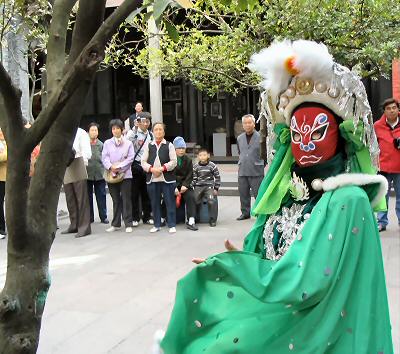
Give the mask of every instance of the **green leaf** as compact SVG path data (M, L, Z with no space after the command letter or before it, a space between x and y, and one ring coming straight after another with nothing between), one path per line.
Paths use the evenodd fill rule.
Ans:
M246 10L248 5L248 1L246 0L238 0L238 6L240 11L244 11Z
M147 22L153 15L153 11L151 11L147 12L145 15L144 13L143 20L145 22Z
M165 24L167 32L169 36L174 42L178 42L179 40L179 35L178 31L174 25L169 22L166 22Z
M182 8L186 9L191 8L193 8L193 3L189 0L175 0L175 2L179 4Z
M157 21L162 15L165 10L172 1L173 0L157 0L154 2L153 11L153 16L157 23Z
M126 22L131 23L132 23L136 16L143 11L145 7L143 6L139 8L134 11L127 17Z

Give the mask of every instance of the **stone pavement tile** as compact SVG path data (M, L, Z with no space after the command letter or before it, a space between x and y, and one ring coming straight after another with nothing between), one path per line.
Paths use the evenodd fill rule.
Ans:
M388 296L390 307L391 319L392 331L392 335L395 351L396 354L400 353L400 300L399 302L400 296L400 287L388 287Z
M62 342L58 349L53 352L55 354L86 354L91 353L100 354L109 352L111 349L116 347L128 337L132 333L136 333L169 303L169 299L166 298L171 294L160 291L145 291L142 295L109 312L105 313L78 333ZM130 353L143 353L134 349Z
M105 232L105 226L99 223L93 223L93 235L76 240L70 235L57 235L51 253L51 270L52 282L44 314L42 334L39 349L39 354L100 354L104 353L121 354L144 354L149 353L155 330L167 327L168 321L174 302L177 281L195 266L191 262L192 257L204 257L224 251L223 242L227 237L240 247L245 236L251 228L255 219L238 222L234 219L240 214L239 197L219 197L219 220L216 228L201 224L198 232L187 231L184 225L177 225L178 232L171 237L165 230L154 235L149 234L149 226L141 225L131 234L120 232L109 234ZM400 268L400 235L396 224L392 222L387 231L381 235L383 256L386 273L395 348L395 352L400 354L399 336L394 335L400 331L399 310ZM0 242L0 278L5 269L5 242ZM68 221L63 219L60 223L61 229L67 227ZM63 194L60 200L61 208L66 209ZM390 216L391 222L396 217L391 209ZM111 211L111 201L108 205Z
M95 322L99 315L94 313L86 312L60 311L55 315L44 320L41 331L41 338L49 338L44 343L40 342L38 354L47 354L55 352L60 343L81 330L91 323Z

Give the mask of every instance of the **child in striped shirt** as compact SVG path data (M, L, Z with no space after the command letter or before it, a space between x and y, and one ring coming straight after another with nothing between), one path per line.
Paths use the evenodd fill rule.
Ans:
M202 201L203 197L206 196L207 200L209 215L209 223L212 227L216 226L217 212L217 202L215 197L218 195L218 190L220 186L221 182L219 171L216 165L210 161L210 154L206 148L201 148L198 153L198 163L193 166L193 185L195 202L198 206Z

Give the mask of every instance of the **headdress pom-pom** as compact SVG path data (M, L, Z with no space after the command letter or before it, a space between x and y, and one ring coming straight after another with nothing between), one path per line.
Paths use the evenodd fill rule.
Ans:
M292 55L287 58L284 63L285 69L293 76L295 76L299 74L299 70L295 67L295 59L296 59L294 55Z

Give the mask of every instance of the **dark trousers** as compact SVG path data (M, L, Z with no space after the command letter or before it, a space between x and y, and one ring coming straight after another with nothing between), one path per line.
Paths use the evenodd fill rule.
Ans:
M95 194L99 217L102 222L107 219L106 196L106 185L105 180L101 180L95 181L87 180L89 200L90 210L90 221L94 223L94 218L93 195L93 188Z
M108 188L113 202L113 217L111 225L115 227L121 227L121 215L124 221L125 227L132 227L132 216L131 193L131 178L126 178L122 182L113 184L108 184Z
M5 181L0 181L0 233L3 232L3 234L6 230L5 219L4 208L5 190Z
M147 190L146 179L146 173L142 170L137 169L133 170L132 183L132 214L133 220L139 222L142 218L143 222L147 222L151 217L151 204Z
M248 216L250 215L251 207L251 193L255 199L258 193L259 188L263 179L263 176L238 176L238 186L240 197L241 211L243 215Z
M147 188L151 203L152 207L154 223L154 227L161 227L161 202L162 196L166 206L167 214L167 224L169 228L176 226L176 215L175 192L176 183L154 182L149 183L151 184L147 184Z
M90 213L89 200L87 188L87 180L83 180L77 182L66 184L64 185L64 189L70 221L70 225L68 229L71 232L76 232L80 235L86 235L91 233L90 218Z
M198 205L202 203L203 197L207 197L207 202L209 214L210 221L216 222L217 216L217 204L214 195L214 190L212 187L206 186L196 186L194 189L194 194L195 204Z
M187 189L186 192L181 194L183 199L184 199L186 207L186 210L187 218L193 217L194 219L196 216L196 205L195 200L194 193L193 189Z

